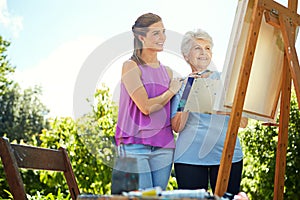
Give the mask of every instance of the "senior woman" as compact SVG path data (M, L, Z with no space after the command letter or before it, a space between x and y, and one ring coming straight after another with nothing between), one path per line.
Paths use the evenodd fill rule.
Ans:
M229 113L224 113L212 114L192 112L177 112L177 108L183 92L184 85L179 92L174 97L172 101L172 106L171 121L173 130L179 134L176 144L174 163L176 177L179 189L199 189L203 188L207 190L209 183L213 193L214 192L221 158L229 120ZM213 41L211 35L200 29L197 30L188 32L184 35L181 46L181 50L184 58L191 68L192 72L190 76L197 78L220 79L220 72L207 70L212 60L212 53ZM236 144L233 157L229 182L227 192L233 194L237 194L240 190L240 186L243 164L243 155L239 139L237 138ZM244 127L247 125L247 119L242 117L241 126Z

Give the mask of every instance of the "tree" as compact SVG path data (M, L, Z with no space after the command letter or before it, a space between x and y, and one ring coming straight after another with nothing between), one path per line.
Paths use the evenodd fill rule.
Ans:
M10 79L15 71L15 67L11 65L7 58L6 51L10 44L10 43L2 39L0 35L0 137L6 135L11 141L16 140L18 141L23 140L27 141L36 133L40 133L42 129L47 127L47 122L45 118L49 111L44 104L40 101L40 97L42 93L41 88L36 86L34 88L30 88L22 90L19 85L19 84Z
M11 74L15 71L15 68L11 65L7 59L7 55L5 54L10 44L8 41L3 40L2 36L0 36L0 96L1 96L6 92L8 87L12 84L12 81L9 76Z
M25 142L30 140L32 136L37 133L41 133L42 129L47 128L49 124L45 118L49 111L40 99L42 92L40 88L36 86L33 88L29 88L22 91L18 84L14 83L0 98L0 110L1 114L0 129L0 135L1 137L5 135L12 141L15 140L19 141L24 140Z
M244 169L242 183L242 189L252 197L251 199L269 199L273 196L275 167L276 159L276 153L278 138L278 127L262 126L260 122L256 121L253 121L244 131L240 132L244 153ZM296 97L294 90L292 94L289 126L288 133L288 141L285 178L285 188L284 199L300 199L300 193L298 188L300 187L300 134L299 136L300 128L300 113Z

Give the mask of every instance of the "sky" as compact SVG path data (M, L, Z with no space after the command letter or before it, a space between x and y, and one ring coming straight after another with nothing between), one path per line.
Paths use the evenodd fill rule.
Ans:
M49 116L54 117L76 116L83 114L90 105L85 99L92 98L92 91L100 87L102 82L111 88L114 100L118 101L117 85L120 78L122 63L130 57L132 48L131 27L136 19L142 14L149 12L157 14L162 18L164 25L167 30L167 38L165 51L159 54L159 58L162 63L169 66L176 72L183 75L190 70L179 53L180 38L185 32L199 28L206 30L212 37L214 41L213 54L213 61L218 70L222 70L236 9L239 1L235 0L226 1L222 0L187 0L183 1L175 0L171 1L163 0L62 0L45 0L41 1L31 0L22 1L12 0L0 0L0 35L6 40L12 42L7 52L10 63L17 68L14 77L23 89L37 85L41 86L43 91L42 101L50 110ZM83 98L87 105L79 112L75 113L77 100ZM283 5L287 5L287 0L280 0Z

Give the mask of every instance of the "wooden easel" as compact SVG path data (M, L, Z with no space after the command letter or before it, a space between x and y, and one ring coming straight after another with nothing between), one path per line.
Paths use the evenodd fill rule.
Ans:
M279 200L283 199L284 189L284 177L286 165L286 155L288 139L288 129L290 105L291 87L291 79L293 81L299 106L300 104L300 71L298 59L295 47L295 35L296 27L300 25L300 17L297 13L298 0L288 0L288 7L283 6L273 0L254 0L253 10L246 44L246 48L243 56L242 65L236 88L233 104L222 156L219 171L215 192L216 195L221 196L226 192L230 173L233 154L242 113L249 79L255 50L262 18L265 15L267 23L280 29L281 29L284 42L285 48L281 88L281 99L279 125L278 141L276 159L276 163L274 187L274 200ZM276 13L275 17L270 15L271 12Z

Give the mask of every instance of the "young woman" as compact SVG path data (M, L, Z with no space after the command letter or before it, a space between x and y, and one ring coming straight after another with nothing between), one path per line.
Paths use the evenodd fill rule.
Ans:
M122 70L121 88L117 127L115 137L117 146L123 145L127 156L136 157L138 161L139 185L140 189L160 186L163 190L167 186L171 171L175 144L170 121L170 100L177 92L180 88L181 84L178 80L174 80L172 76L172 71L167 67L160 63L157 57L158 52L163 51L163 46L166 39L165 30L162 20L158 15L149 13L139 16L132 28L134 39L134 51L132 57L128 60L124 62Z

